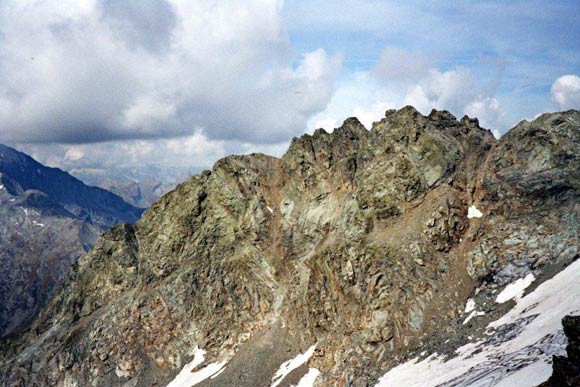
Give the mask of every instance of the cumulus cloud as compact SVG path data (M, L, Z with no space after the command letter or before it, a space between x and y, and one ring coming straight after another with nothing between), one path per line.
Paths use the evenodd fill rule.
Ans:
M558 78L553 84L551 88L552 99L557 103L560 109L580 109L580 77L576 75L565 75Z
M413 105L420 111L427 113L433 108L440 109L446 109L457 112L461 112L466 103L474 98L476 93L475 82L468 69L464 68L459 68L444 72L434 69L429 70L428 75L422 79L415 85L410 87L405 98L405 104Z
M378 121L383 118L386 110L387 110L393 107L390 104L383 101L378 101L369 106L365 107L356 107L353 111L352 117L353 116L357 117L362 124L368 129L371 129L374 122Z
M226 1L147 0L129 3L110 0L14 1L0 2L0 112L3 118L0 141L33 142L84 143L124 139L176 138L197 131L210 141L233 141L259 143L277 143L301 132L312 115L324 109L334 90L334 82L341 62L321 49L295 57L280 16L282 2L257 0L244 2Z
M503 124L503 119L505 115L505 112L499 101L496 98L490 97L484 98L477 98L465 106L464 113L471 117L477 117L479 120L481 125L488 128L491 128L494 135L498 139L501 135L499 129Z
M469 69L461 67L451 70L442 72L437 69L430 69L427 76L414 85L410 86L404 99L404 103L414 106L426 115L432 108L449 110L456 115L466 114L471 117L478 117L482 126L494 129L496 136L499 136L498 128L503 128L504 109L498 99L491 95L493 88L479 88L475 78Z
M339 126L339 125L338 121L334 118L324 118L315 121L313 127L317 129L322 128L329 132L332 131Z

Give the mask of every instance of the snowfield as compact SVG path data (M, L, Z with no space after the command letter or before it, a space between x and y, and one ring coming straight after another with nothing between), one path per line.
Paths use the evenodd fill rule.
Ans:
M197 347L193 351L194 358L190 363L186 364L174 380L169 383L166 387L191 387L209 378L213 378L223 372L226 362L212 363L201 369L195 372L192 372L195 368L202 364L205 360L205 355L206 351Z
M521 298L521 294L534 280L533 276L521 279L510 285L498 296L498 302L514 298L517 304L504 316L488 325L488 337L480 341L463 346L456 351L457 357L447 360L435 353L421 361L415 358L390 370L379 381L377 386L384 387L391 386L395 387L468 386L486 387L495 386L509 387L520 386L535 386L548 379L552 372L552 358L554 354L565 355L566 338L562 331L561 321L564 316L580 314L580 287L577 282L580 277L580 261L579 259L551 279L541 284L531 293Z
M504 303L512 299L519 300L522 296L526 288L530 286L535 279L534 275L530 272L525 278L521 278L510 284L497 296L496 301L498 303Z
M304 364L308 361L313 354L316 347L316 345L312 345L305 353L298 355L294 358L287 361L282 364L272 379L272 383L271 387L275 387L279 385L290 372ZM319 375L317 373L314 378ZM310 370L307 375L307 377L310 373Z
M307 374L302 377L299 382L295 387L313 387L316 379L320 374L319 370L314 368L310 368Z

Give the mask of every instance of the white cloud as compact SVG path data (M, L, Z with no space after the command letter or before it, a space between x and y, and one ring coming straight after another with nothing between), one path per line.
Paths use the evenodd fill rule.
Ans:
M464 109L464 113L471 117L476 117L480 120L480 125L486 128L492 128L493 135L498 139L501 135L498 129L503 126L503 119L505 115L504 109L496 98L490 97L478 98L470 102Z
M126 4L111 0L59 1L53 0L25 1L12 0L0 2L0 111L3 117L3 130L0 134L0 141L82 143L126 139L172 138L188 135L199 127L208 140L229 140L258 143L277 143L301 132L312 115L324 109L333 92L335 78L341 62L321 49L295 57L280 15L282 0L223 1L147 0Z
M553 84L551 88L552 99L557 103L560 109L580 109L580 77L576 75L565 75L558 78Z
M483 127L490 128L498 138L501 130L505 129L505 113L501 103L493 94L495 88L479 84L469 68L459 67L444 72L436 68L423 69L424 65L411 76L407 77L394 75L390 78L379 76L377 68L383 64L384 57L380 63L370 72L359 72L338 85L337 89L326 110L313 117L309 123L309 128L313 128L342 122L346 117L355 116L369 129L375 121L382 119L386 110L411 105L415 107L424 114L429 114L432 109L448 110L459 118L466 114L471 117L477 117ZM421 57L421 53L407 53L389 48L385 52L394 54L398 53L405 61Z
M410 87L405 98L405 104L412 105L425 114L429 113L431 109L446 109L456 113L461 112L467 103L475 98L477 93L474 80L468 69L460 67L454 70L442 72L436 69L430 69L427 76L423 78L416 84Z
M368 72L356 72L338 84L337 88L326 109L322 112L314 116L308 123L308 129L311 131L320 127L330 131L341 125L346 118L354 116L358 118L364 126L370 129L372 122L380 120L384 116L384 112L388 109L401 106L401 103L395 103L395 101L401 101L403 96L400 87L392 88L388 88L377 80L377 78Z
M427 60L421 53L402 49L394 47L387 47L382 52L378 62L374 67L372 71L379 79L386 83L405 81L416 81L425 75L429 69L429 65Z
M352 116L357 117L362 124L368 129L371 129L374 122L378 121L383 118L387 109L391 108L390 104L382 101L374 102L371 106L363 107L356 107L353 112Z
M339 124L337 120L333 118L325 118L316 121L313 126L314 129L322 128L330 132L332 131L339 126Z

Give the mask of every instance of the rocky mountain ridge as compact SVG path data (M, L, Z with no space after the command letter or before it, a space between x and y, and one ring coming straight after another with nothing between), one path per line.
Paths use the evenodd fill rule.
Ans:
M247 386L297 383L303 375L314 375L316 385L374 385L386 371L423 349L450 351L469 340L465 330L484 336L483 321L501 316L514 304L487 305L499 289L532 273L538 285L579 257L580 112L572 111L543 115L532 122L522 122L498 141L474 119L465 116L459 121L447 111L434 111L425 117L410 106L399 110L391 110L369 131L352 117L330 134L322 130L294 139L282 159L259 154L227 157L217 162L212 170L193 177L154 203L134 226L122 225L107 231L78 263L65 285L26 333L3 341L0 357L0 378L5 385L111 385L146 386L170 382L184 365L185 379L199 370L215 370L201 384ZM477 315L464 325L466 300L475 297L489 307L488 316ZM304 353L302 364L279 367L298 353ZM447 343L436 339L449 336Z
M119 197L102 189L88 186L59 169L46 167L25 154L0 144L0 336L18 332L26 327L34 318L38 310L44 306L52 294L63 282L71 265L83 254L91 248L101 232L113 225L124 222L135 222L143 211L128 204Z

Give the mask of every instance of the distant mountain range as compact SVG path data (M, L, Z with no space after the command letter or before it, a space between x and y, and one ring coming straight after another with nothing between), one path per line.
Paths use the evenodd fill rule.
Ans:
M144 210L126 202L119 196L104 189L86 185L78 179L59 169L46 167L25 154L14 149L0 144L0 336L16 332L28 324L66 277L70 266L80 255L89 250L101 232L116 224L126 222L134 223Z
M148 208L153 202L176 186L177 182L173 183L162 182L156 178L148 177L143 180L137 180L129 177L112 174L108 171L103 169L86 169L76 168L69 171L70 174L78 178L88 184L103 188L120 196L128 203L139 208ZM185 175L182 180L186 180Z

